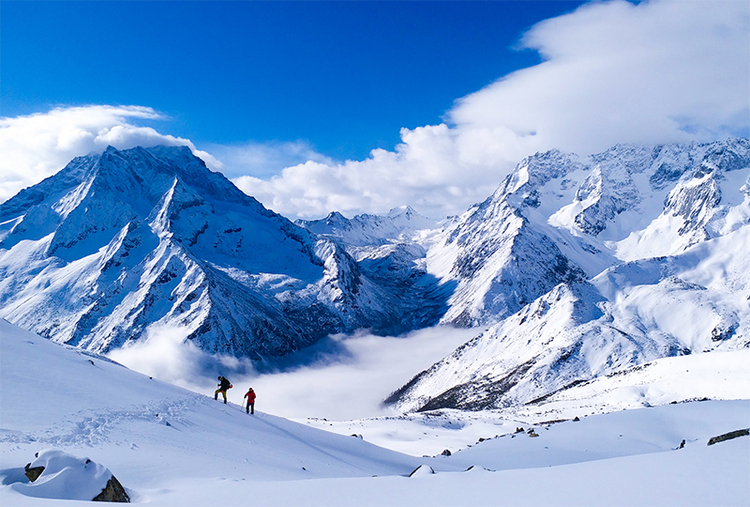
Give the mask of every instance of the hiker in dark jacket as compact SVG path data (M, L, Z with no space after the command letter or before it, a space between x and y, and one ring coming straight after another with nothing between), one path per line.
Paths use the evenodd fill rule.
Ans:
M218 400L218 395L220 392L223 396L225 405L227 402L227 397L226 390L233 387L231 383L223 376L218 376L219 383L219 387L215 392L215 400Z

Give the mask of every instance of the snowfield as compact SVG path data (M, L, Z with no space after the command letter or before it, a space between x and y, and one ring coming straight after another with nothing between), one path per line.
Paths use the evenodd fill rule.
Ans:
M740 437L708 446L709 438L750 427L750 393L748 389L748 350L743 350L663 359L648 367L578 387L544 403L511 411L461 413L456 411L335 423L331 428L358 427L364 437L339 435L260 411L250 417L237 404L214 401L210 395L191 392L132 371L100 356L57 344L0 320L0 505L7 506L90 505L80 497L88 486L75 481L86 477L85 466L94 467L99 481L110 472L120 481L133 502L157 506L312 505L340 506L363 505L597 505L734 505L750 505L750 437ZM33 484L24 477L23 468L45 449L66 466L44 472ZM639 381L657 388L642 388L644 399L662 403L677 401L681 403L594 415L600 411L611 411L632 398ZM431 456L436 448L448 448L476 430L484 434L481 442L453 447L451 456ZM411 443L409 455L370 443L397 443L401 431ZM668 381L684 368L696 371L693 380L674 384ZM685 401L696 384L710 401ZM541 419L555 413L569 420L553 423ZM422 428L423 438L415 439L416 428Z

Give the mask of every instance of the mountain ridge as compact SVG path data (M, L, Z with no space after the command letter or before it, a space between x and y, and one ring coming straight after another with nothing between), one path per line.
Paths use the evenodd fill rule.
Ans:
M427 254L437 257L458 238L467 238L442 267L444 276L454 276L465 251L482 250L487 241L499 236L480 231L521 229L520 223L542 233L555 245L565 245L566 257L573 267L598 265L604 269L559 282L551 291L540 289L534 300L489 313L493 320L476 313L490 328L395 391L385 402L403 411L455 408L477 410L526 403L577 382L586 381L662 357L750 347L750 280L741 266L750 265L746 251L750 249L750 144L746 138L715 143L647 148L619 146L590 158L586 172L579 159L554 152L534 155L521 163L486 202L468 211L443 233L443 242ZM486 281L492 276L501 281L512 274L513 254L507 253L491 272L475 278L472 271L461 278L451 308L486 308L498 292ZM549 201L564 202L565 192L575 188L564 180L578 178L572 204L550 205ZM597 316L576 323L577 306L590 308L584 313ZM517 276L503 293L524 289ZM555 160L551 171L532 172L550 159ZM545 258L526 247L523 255L536 260ZM628 220L644 228L623 228ZM487 256L468 255L468 259L486 261ZM504 213L481 213L493 209L507 209ZM663 184L671 178L673 186Z
M397 334L440 324L478 329L476 338L399 389L387 402L405 411L446 407L481 408L528 402L566 385L662 357L747 346L747 305L737 294L750 296L750 281L742 272L743 248L750 251L750 139L739 138L719 142L646 146L619 145L588 158L555 150L526 157L486 200L437 226L409 207L395 208L385 216L361 215L349 219L335 211L322 220L290 222L246 195L183 148L137 148L75 158L61 172L0 205L0 316L52 339L100 352L142 341L162 329L177 328L183 341L195 344L208 355L226 355L263 361L305 348L328 334L368 329L377 334ZM688 319L700 332L685 332L668 314L669 305L687 307L706 322Z

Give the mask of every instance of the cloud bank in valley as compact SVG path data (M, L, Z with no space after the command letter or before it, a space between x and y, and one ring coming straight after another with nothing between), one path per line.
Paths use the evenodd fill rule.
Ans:
M240 405L249 386L259 394L259 407L264 411L287 417L320 417L342 419L390 415L392 410L380 404L389 394L410 380L416 372L421 371L447 355L476 334L476 330L442 327L419 330L400 337L384 337L362 333L351 336L336 335L304 352L311 355L297 364L292 363L282 371L257 372L249 361L223 355L213 355L199 349L184 338L184 332L178 329L154 326L146 339L109 352L108 357L136 371L197 392L212 394L215 389L217 374L225 375L235 386L228 393L229 400ZM335 343L336 352L326 352L326 344Z
M319 218L336 209L350 216L360 213L383 213L396 206L410 204L421 213L436 218L459 213L490 195L508 172L526 155L555 148L585 155L607 149L616 143L650 143L705 141L750 134L750 7L745 0L715 2L668 0L633 3L619 0L587 4L568 14L538 23L520 38L519 49L536 51L544 58L541 64L511 73L479 91L457 100L442 124L401 130L401 142L393 151L377 149L364 161L333 161L304 141L252 142L230 146L209 145L201 152L189 140L160 133L137 122L167 120L152 108L137 106L98 106L58 108L46 113L14 118L0 118L0 202L62 168L72 157L103 150L109 143L120 149L141 145L187 145L214 170L221 170L245 191L275 211L291 218Z

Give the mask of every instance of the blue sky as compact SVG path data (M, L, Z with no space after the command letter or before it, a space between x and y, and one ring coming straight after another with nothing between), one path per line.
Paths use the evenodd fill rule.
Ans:
M551 1L443 2L10 2L2 1L2 80L0 92L2 116L14 116L47 110L53 106L100 104L149 106L171 118L170 132L198 143L239 143L247 141L287 141L306 139L320 152L337 159L364 159L373 148L393 149L399 140L399 129L437 123L456 99L484 87L507 73L540 62L537 52L513 49L522 33L536 22L574 9L583 2Z
M0 202L60 170L71 158L115 146L188 145L213 170L220 171L269 208L291 218L319 218L337 210L344 214L379 213L407 204L433 219L461 213L490 194L524 157L553 148L588 156L620 143L654 144L718 140L733 136L750 136L750 3L746 0L551 1L415 2L261 2L137 1L33 2L1 0L0 15Z

